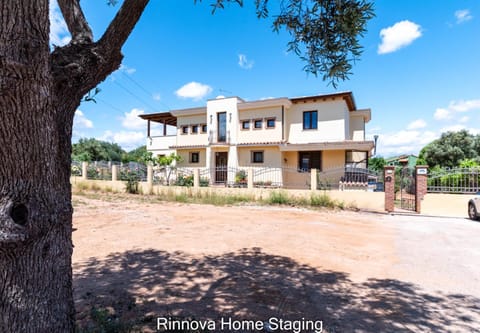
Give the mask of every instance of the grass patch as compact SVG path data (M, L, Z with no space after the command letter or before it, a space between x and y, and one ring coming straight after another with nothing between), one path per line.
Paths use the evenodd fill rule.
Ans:
M143 194L139 186L139 195L131 195L119 192L110 186L104 186L94 183L89 184L81 182L73 185L73 193L94 199L99 199L107 201L117 201L134 200L140 202L159 202L164 201L184 203L207 204L219 206L245 204L284 205L303 207L349 210L359 211L356 203L346 203L342 201L333 200L326 191L311 193L310 196L297 196L291 195L287 190L278 190L268 191L268 198L257 197L252 193L241 191L239 193L229 192L225 192L219 189L196 189L189 187L180 188L176 187L156 188L151 191L155 194Z
M284 191L272 191L269 196L267 200L268 205L269 204L278 204L283 205L288 204L292 204L293 200L289 197L288 193Z
M319 195L313 193L310 197L310 205L315 207L319 207L334 208L337 206L336 202L329 197L326 193L323 193Z

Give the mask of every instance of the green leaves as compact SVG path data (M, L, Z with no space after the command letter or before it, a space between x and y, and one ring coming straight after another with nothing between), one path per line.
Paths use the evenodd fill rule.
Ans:
M336 88L339 81L346 80L351 74L352 64L359 59L363 49L358 40L364 35L368 21L374 17L373 4L362 0L290 0L288 4L275 19L273 23L273 31L287 30L293 38L288 44L288 50L294 52L306 63L304 70L315 75L322 75L323 80L328 81Z
M293 52L305 62L304 70L316 76L321 75L323 80L329 82L335 89L339 82L348 79L352 72L352 66L361 56L363 49L358 40L365 35L368 21L375 16L373 3L366 0L283 0L273 2L279 5L276 14L270 14L268 0L254 0L257 18L267 18L269 15L273 17L272 30L278 32L285 30L292 36L286 47L288 51ZM212 4L212 14L218 9L224 9L226 3L236 3L243 7L243 0L214 0Z
M420 153L419 158L423 159L430 167L439 166L452 168L457 167L465 160L471 159L480 160L480 139L480 135L475 136L464 130L456 132L447 132L442 134L440 138L432 142L423 148Z

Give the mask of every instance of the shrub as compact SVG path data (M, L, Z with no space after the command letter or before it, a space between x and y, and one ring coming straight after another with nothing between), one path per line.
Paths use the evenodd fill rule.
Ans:
M189 187L193 186L194 182L193 175L179 175L176 180L174 184L174 185L179 186L185 186Z
M310 200L310 205L312 206L323 207L334 208L335 206L335 201L334 201L326 194L324 193L319 195L313 194L311 195Z
M126 192L132 194L138 194L139 192L139 180L140 178L138 174L134 171L129 171L125 174L126 180Z
M210 182L209 183L209 179L205 177L201 177L199 181L200 185L200 187L208 187Z
M267 201L270 204L288 204L290 201L287 193L283 191L272 191Z

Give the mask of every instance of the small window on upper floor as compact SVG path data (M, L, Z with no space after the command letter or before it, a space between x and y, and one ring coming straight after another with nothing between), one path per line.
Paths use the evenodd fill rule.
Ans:
M246 130L250 129L250 120L246 120L242 121L242 130Z
M269 129L275 128L275 118L267 118L266 121L266 128Z
M192 125L192 134L198 134L198 125Z
M182 126L182 134L188 134L189 127L187 126Z
M303 128L304 130L309 129L317 129L318 123L318 115L317 111L306 111L304 112L303 113Z
M263 124L263 120L261 119L257 119L255 120L254 121L254 129L262 129Z
M202 124L201 127L201 132L203 133L207 133L207 125L206 124Z

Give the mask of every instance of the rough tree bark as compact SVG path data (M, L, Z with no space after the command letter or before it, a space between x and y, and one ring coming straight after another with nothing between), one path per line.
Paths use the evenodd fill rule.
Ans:
M72 293L72 271L71 267L72 241L72 216L70 176L71 137L74 113L84 95L119 67L122 59L121 48L147 5L148 0L125 0L117 15L99 42L93 42L92 34L81 10L79 0L60 0L59 4L72 36L72 42L51 52L49 45L49 0L2 0L0 4L0 246L0 332L74 332L74 307Z

